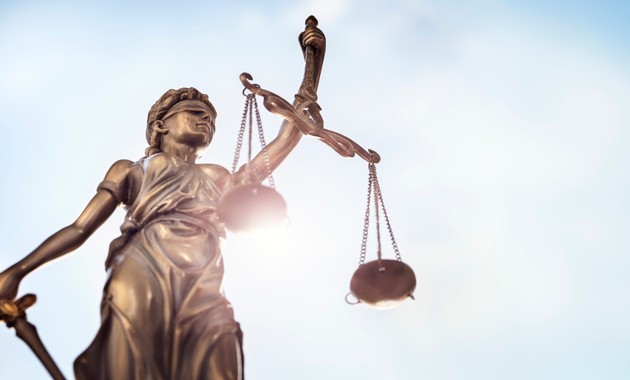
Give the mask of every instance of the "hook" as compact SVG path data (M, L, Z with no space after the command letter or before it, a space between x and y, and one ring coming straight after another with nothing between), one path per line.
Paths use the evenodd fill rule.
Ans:
M250 90L250 94L245 94L245 91L250 89L246 88L248 87L244 87L242 91L242 95L246 97L247 97L251 94L255 94L256 93ZM260 85L256 84L251 84L254 88L259 89L260 89Z
M258 95L260 88L260 86L249 82L254 79L253 78L249 73L245 72L244 72L240 74L239 78L241 82L245 88L243 91L243 95L247 96L244 93L245 89L249 90L253 93Z
M360 301L352 292L348 292L346 296L345 297L345 301L350 305L355 305L360 303ZM349 301L348 298L351 295L356 298L356 301L354 302Z
M368 162L374 163L375 164L380 162L381 158L379 154L375 151L371 149L368 149L368 152L370 156Z

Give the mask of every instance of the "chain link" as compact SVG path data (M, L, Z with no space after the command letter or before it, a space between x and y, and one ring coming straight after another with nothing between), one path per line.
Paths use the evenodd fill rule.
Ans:
M270 160L264 135L262 123L257 102L255 97L253 97L253 106L256 118L258 131L258 135L262 150L265 164L266 168L266 172L270 187L275 189L275 185L273 177L271 171L271 167Z
M232 167L232 173L236 172L237 167L243 143L246 127L249 126L248 131L248 162L251 162L252 158L253 124L254 113L256 118L258 137L260 142L265 164L266 174L270 187L275 189L275 183L271 171L270 157L269 156L266 143L260 114L255 95L254 93L244 94L246 98L245 104L242 115L240 129L239 129Z
M252 126L253 122L253 109L252 104L255 98L255 94L251 93L249 95L248 93L249 108L248 112L249 110L248 118L249 116L248 135L248 158L247 163L251 162L252 158L252 141L253 130Z
M369 167L370 175L372 178L373 194L374 206L375 222L377 242L377 255L379 262L382 256L381 235L380 221L379 208L379 199L380 201L379 193L379 189L377 180L375 164L369 162Z
M249 108L250 99L249 95L245 95L246 99L244 109L242 114L241 123L238 135L237 140L231 172L235 174L238 163L240 158L240 154L243 142L246 125L247 116Z
M373 163L368 163L369 172L366 209L364 217L363 230L361 245L361 249L359 265L365 264L368 237L369 233L370 213L371 202L374 202L374 210L377 244L377 252L378 260L382 259L382 251L380 225L380 209L382 211L395 255L397 261L403 262L396 242L388 215L384 204L381 190L376 171L376 165Z
M382 193L378 179L376 175L376 169L374 164L374 191L375 197L378 197L388 231L393 249L397 260L402 262L402 260L397 243L396 242L386 208L383 200Z
M370 171L369 173L367 195L367 200L366 209L364 217L361 246L359 266L365 263L369 227L370 211L370 207L372 195L373 179Z

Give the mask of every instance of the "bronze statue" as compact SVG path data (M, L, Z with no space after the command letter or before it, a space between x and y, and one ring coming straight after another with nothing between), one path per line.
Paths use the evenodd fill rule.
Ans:
M216 112L206 95L193 88L166 91L149 110L146 131L148 146L145 157L135 161L121 159L112 165L94 196L75 222L52 235L27 256L0 274L0 299L15 299L21 279L39 267L78 248L122 204L127 210L120 236L111 243L106 263L108 274L101 306L101 326L93 342L74 362L76 379L243 379L242 334L231 307L221 291L223 272L221 245L226 229L216 215L217 204L222 194L237 186L262 182L267 177L267 164L272 171L287 157L299 142L304 132L286 120L276 138L267 145L268 164L260 154L233 174L219 165L195 163L201 152L210 145L215 129ZM324 56L325 37L310 17L306 29L300 36L300 43L307 62L303 84L293 106L304 110L313 105Z
M264 98L264 107L285 119L276 138L265 146L261 136L264 150L236 171L237 155L231 172L219 165L195 163L212 141L217 113L206 95L192 87L166 91L148 111L146 134L148 145L144 157L136 161L120 160L113 164L98 187L95 195L75 222L54 234L27 256L0 274L0 319L16 329L16 334L30 346L54 379L63 379L61 372L43 346L33 325L26 321L25 310L35 302L35 296L29 294L15 300L21 280L38 267L78 248L122 204L127 211L119 237L111 242L105 264L108 272L101 305L101 326L93 342L73 363L76 379L243 379L242 333L229 303L222 293L223 266L221 248L227 226L234 230L249 224L238 221L256 205L240 197L276 193L261 185L292 151L305 134L318 138L344 157L359 156L367 161L370 172L360 263L351 283L351 292L359 302L379 308L390 308L412 296L416 283L414 273L401 259L384 205L374 166L381 158L374 150L366 150L347 137L323 127L316 95L326 48L325 38L314 17L310 16L299 39L305 60L304 77L293 104L249 81L254 78L243 72L239 78L249 93L248 102L257 95ZM373 193L378 248L376 261L365 263L371 198ZM382 260L379 224L379 208L383 214L396 256L396 260ZM277 193L273 197L285 203Z

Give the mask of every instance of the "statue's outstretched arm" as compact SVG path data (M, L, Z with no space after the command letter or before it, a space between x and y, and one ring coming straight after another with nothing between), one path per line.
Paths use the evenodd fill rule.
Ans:
M74 250L84 243L102 224L114 211L121 201L120 196L110 189L116 186L123 192L125 192L127 176L132 161L121 160L115 163L108 172L103 183L108 183L110 188L100 187L96 194L91 200L75 222L52 235L27 256L0 274L0 299L14 299L17 293L19 284L23 277L44 264Z
M282 124L276 138L267 144L266 151L269 162L267 168L265 153L261 152L253 158L250 163L240 168L234 175L234 183L255 182L262 182L268 175L268 168L272 173L297 145L304 134L290 122L285 120ZM301 103L314 102L318 99L316 93L324 58L326 45L324 33L317 26L317 20L312 16L307 19L305 31L299 35L299 41L305 60L305 68L303 81L293 103L293 107L298 108Z

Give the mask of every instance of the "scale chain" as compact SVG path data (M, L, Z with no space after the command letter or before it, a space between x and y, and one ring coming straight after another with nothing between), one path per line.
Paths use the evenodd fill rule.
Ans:
M383 199L382 194L376 173L376 168L374 164L370 164L374 166L373 171L374 169L374 195L379 199L383 214L386 224L390 238L395 254L397 260L402 262L402 260L393 232ZM378 222L378 212L377 214L377 224ZM379 240L379 246L380 244L380 238Z
M242 115L240 128L239 131L232 166L232 173L236 172L237 167L243 143L246 127L248 127L248 164L252 159L253 124L254 113L256 118L258 138L260 142L266 169L266 178L269 182L270 188L275 189L275 183L271 171L271 165L266 143L260 114L256 99L255 93L251 93L244 95L246 99Z
M275 185L271 171L271 167L270 160L264 135L261 117L259 111L256 99L254 94L252 94L253 106L256 118L258 131L258 135L265 162L267 172L267 176L269 184L271 188L275 189Z
M393 232L386 208L384 204L382 193L376 171L376 165L373 163L368 163L369 172L366 211L364 217L363 231L361 245L361 251L359 265L363 265L365 263L370 220L371 203L374 202L374 210L377 246L377 254L379 262L382 258L382 252L380 218L380 211L382 211L395 255L397 261L403 262Z
M242 114L241 123L237 139L237 141L231 172L235 174L238 163L240 158L240 154L242 146L246 125L247 115L249 108L249 96L246 96L246 100L243 112Z
M362 237L360 258L359 265L363 265L365 263L367 244L367 242L369 231L370 207L372 195L373 178L372 178L371 171L368 179L367 202L366 209L364 217L364 221Z
M247 95L247 99L249 106L249 117L248 138L248 163L251 162L252 156L252 144L253 130L252 132L253 118L252 112L253 110L252 104L255 94L251 93Z
M380 263L382 257L382 253L380 223L379 207L380 193L377 180L375 164L371 163L369 164L370 174L372 178L374 205L375 222L377 241L377 256Z

